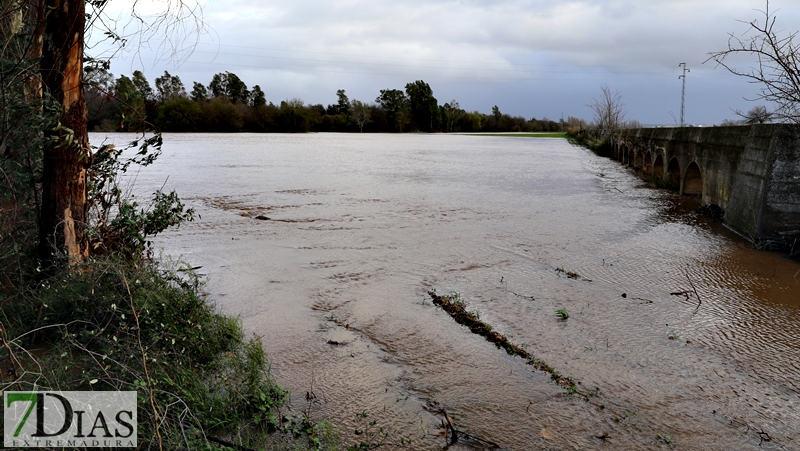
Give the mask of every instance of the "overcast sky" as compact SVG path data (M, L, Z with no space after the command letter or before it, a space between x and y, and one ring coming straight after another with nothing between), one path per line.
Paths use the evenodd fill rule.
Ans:
M403 89L406 83L421 79L430 84L440 104L456 99L464 109L489 113L493 104L511 115L555 119L570 116L592 119L588 103L598 96L603 83L621 94L629 118L648 124L674 124L680 116L681 83L679 63L686 62L691 72L686 76L686 123L713 124L735 117L731 109L748 110L756 104L743 99L756 96L758 88L705 61L709 53L727 48L728 33L744 33L748 26L736 20L763 19L764 0L588 0L582 1L492 0L201 0L204 30L198 35L189 20L159 30L143 45L134 39L112 60L111 71L116 76L141 69L151 82L166 70L180 77L189 90L193 81L208 83L216 72L233 71L250 87L259 85L273 103L296 97L308 103L336 103L336 89L345 89L350 98L373 102L382 88ZM777 29L789 31L800 29L800 1L773 0L770 5L777 17ZM131 4L117 0L106 11L121 32L126 22L123 11ZM165 9L164 2L153 0L153 4L139 2L138 11L144 16ZM744 69L751 63L744 59L736 65ZM129 33L135 28L129 24L124 31Z

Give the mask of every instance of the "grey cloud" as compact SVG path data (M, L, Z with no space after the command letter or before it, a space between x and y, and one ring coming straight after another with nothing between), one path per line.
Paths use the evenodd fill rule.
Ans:
M430 83L437 97L457 98L463 104L488 111L492 104L507 104L506 111L527 116L554 116L553 111L588 117L584 107L603 82L620 88L632 113L628 116L647 122L669 122L677 79L677 63L685 61L694 69L687 90L717 80L726 82L690 93L703 99L704 116L693 119L698 122L714 122L729 116L729 108L754 91L752 86L728 78L724 72L701 65L709 52L725 48L728 33L745 29L736 19L749 20L759 17L754 9L763 8L763 1L743 0L554 1L424 0L275 1L211 0L205 5L206 19L215 32L215 43L206 36L189 62L177 70L166 62L156 62L148 73L187 71L197 81L209 81L212 74L226 69L238 73L249 85L260 84L272 100L296 96L313 103L333 103L336 89L344 88L365 100L374 99L380 87L402 87L406 82L422 78ZM800 23L800 5L773 1L772 8L780 8L778 23L789 30Z

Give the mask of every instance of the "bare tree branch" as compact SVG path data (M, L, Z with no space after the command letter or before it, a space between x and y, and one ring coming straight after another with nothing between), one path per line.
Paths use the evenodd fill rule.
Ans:
M615 130L621 128L624 122L624 118L626 114L623 109L624 104L621 101L621 95L619 91L612 92L608 85L601 85L601 94L600 99L593 99L592 103L588 105L593 111L595 124L599 129L608 130Z
M776 107L771 117L779 121L800 123L800 68L798 64L800 57L800 46L794 42L798 32L791 32L787 35L780 36L781 31L775 29L776 17L769 7L767 0L765 9L760 12L764 18L746 22L748 29L740 37L730 32L728 42L728 49L718 52L712 52L706 62L713 61L735 75L745 77L749 82L762 85L758 98L749 100L762 100L773 103ZM755 62L748 68L744 69L735 66L730 60L741 54L756 58Z
M158 13L143 13L152 5L141 0L130 1L130 11L127 17L110 17L104 10L111 0L87 0L88 17L87 24L87 38L93 33L102 33L105 37L101 39L87 39L87 43L93 43L87 50L97 49L101 54L95 56L102 60L108 60L120 52L126 50L132 51L135 57L140 58L141 51L147 49L155 52L155 58L159 60L169 60L179 65L187 60L198 44L201 36L213 32L203 18L202 6L198 0L158 0L162 7ZM101 50L98 46L102 42L111 43L110 49Z

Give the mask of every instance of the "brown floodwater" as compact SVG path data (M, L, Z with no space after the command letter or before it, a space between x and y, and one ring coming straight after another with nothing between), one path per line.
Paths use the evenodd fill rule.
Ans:
M137 192L163 186L175 190L202 218L160 236L156 244L169 255L180 256L206 277L209 296L223 311L240 316L247 331L262 336L277 381L292 392L293 412L309 409L312 419L331 419L347 443L356 442L354 417L362 411L390 432L389 441L411 440L411 449L444 449L440 415L425 408L433 403L446 408L457 429L512 450L545 449L800 449L800 264L775 253L759 251L717 222L693 213L697 200L647 186L628 168L559 139L532 139L478 136L322 134L288 135L173 135L165 135L164 153L157 164L135 175ZM495 330L578 383L583 391L600 390L590 401L568 394L545 374L474 334L431 303L427 290L443 294L455 292ZM480 447L474 442L450 446L452 450ZM567 309L570 318L560 321L556 309ZM111 134L108 138L122 143L129 137ZM107 135L93 134L94 145Z

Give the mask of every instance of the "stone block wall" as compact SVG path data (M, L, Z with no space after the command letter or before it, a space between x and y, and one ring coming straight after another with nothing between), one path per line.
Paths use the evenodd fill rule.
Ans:
M752 126L643 128L623 130L613 135L611 140L613 157L640 170L646 178L669 179L673 171L680 193L700 194L702 205L718 205L725 211L724 224L751 240L776 240L789 243L796 237L800 242L800 126L781 124L761 124ZM659 158L663 165L656 165Z

